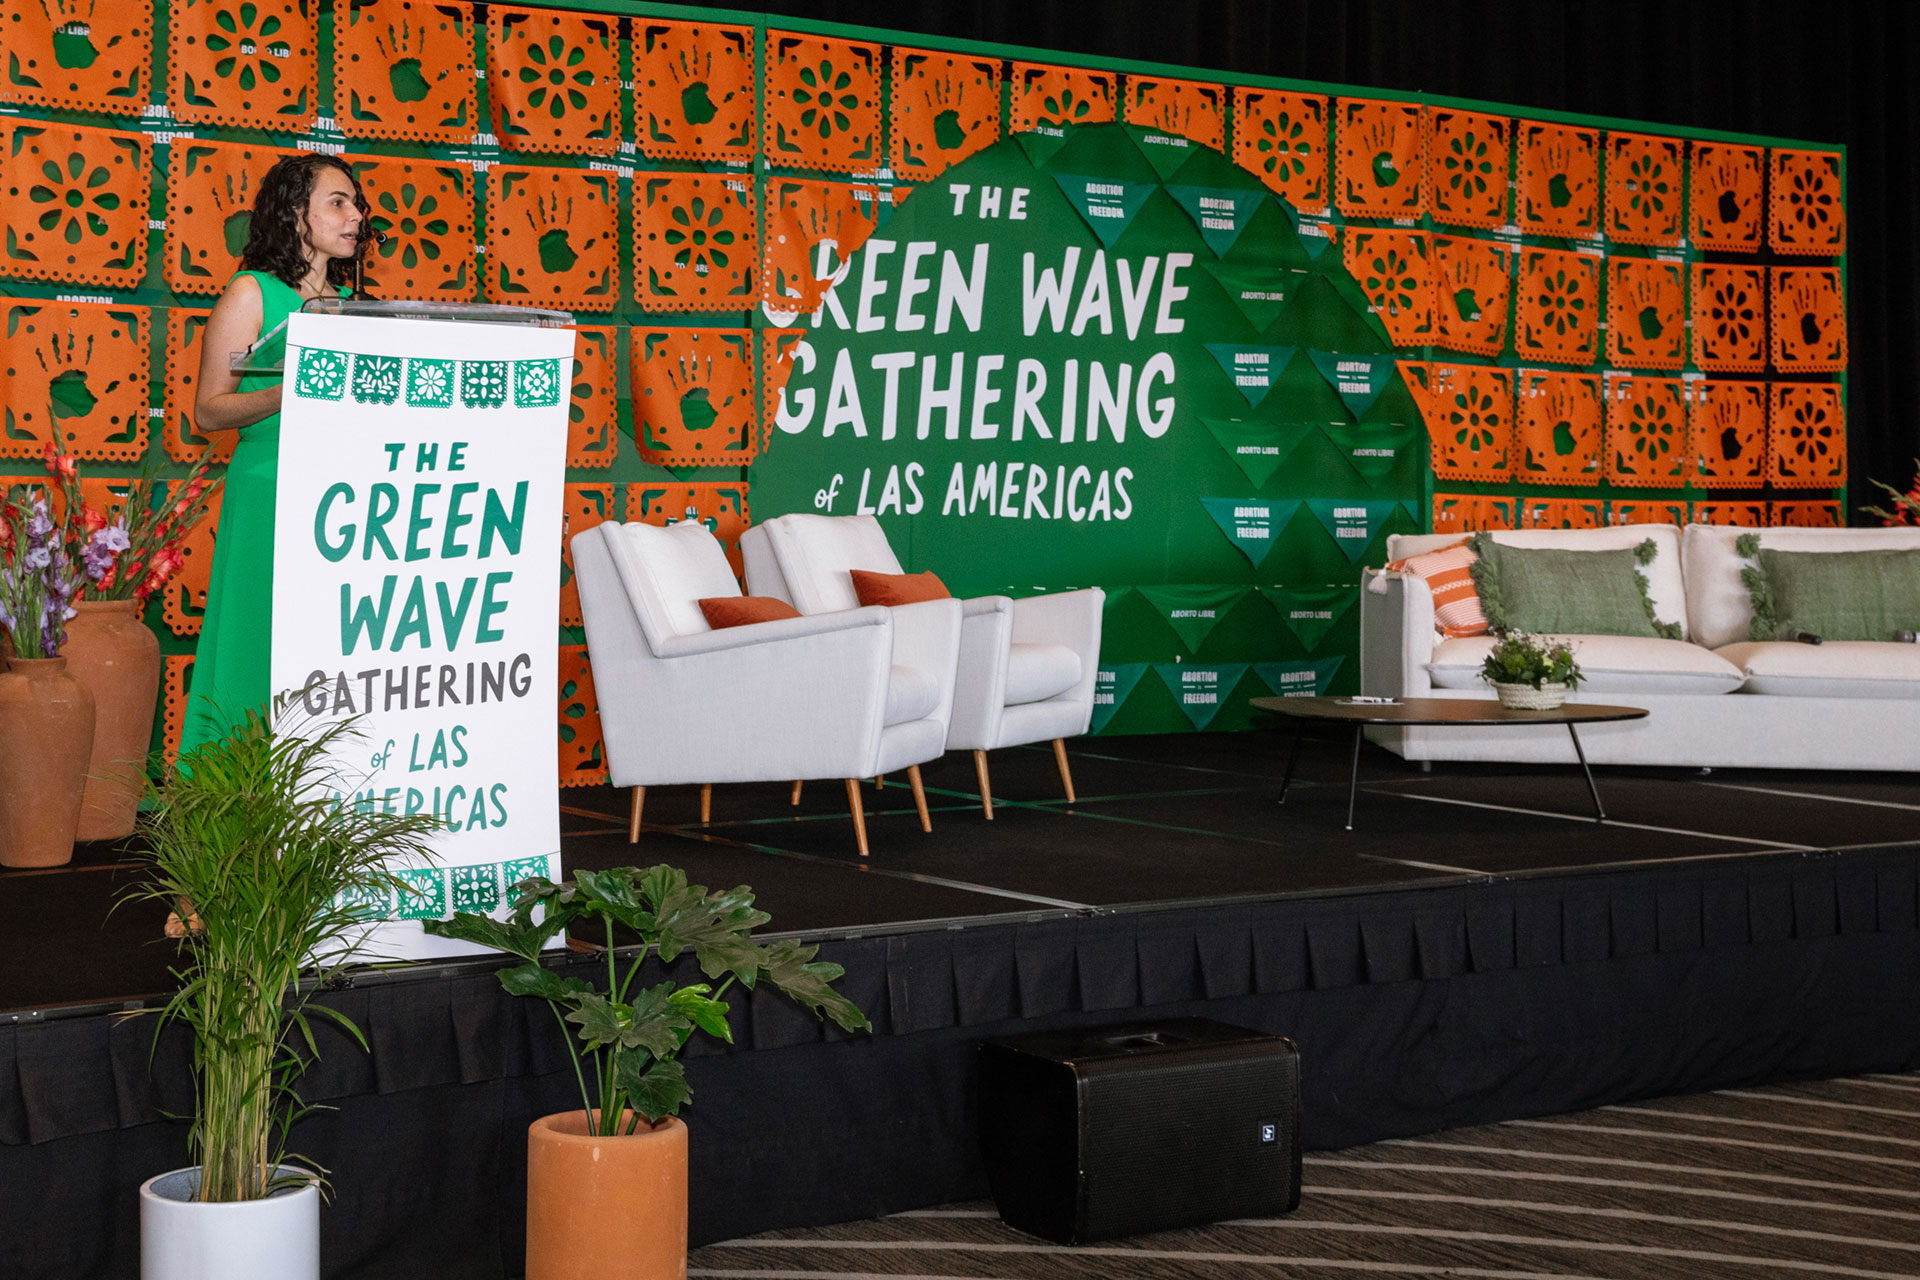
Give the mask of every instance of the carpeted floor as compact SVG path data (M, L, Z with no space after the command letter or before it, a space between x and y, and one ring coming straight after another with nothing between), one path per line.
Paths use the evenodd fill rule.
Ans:
M1301 1207L1286 1217L1159 1233L1076 1249L1052 1245L1003 1226L990 1203L959 1205L818 1229L775 1232L697 1249L689 1258L688 1276L734 1280L933 1280L939 1276L1029 1280L1228 1280L1365 1274L1505 1280L1775 1280L1841 1277L1875 1280L1920 1276L1920 1075L1866 1077L1674 1098L1307 1155Z

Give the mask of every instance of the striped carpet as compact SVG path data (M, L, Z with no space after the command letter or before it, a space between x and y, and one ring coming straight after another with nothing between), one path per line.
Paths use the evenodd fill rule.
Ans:
M780 1231L700 1248L690 1255L688 1276L748 1280L982 1277L1028 1280L1232 1280L1237 1277L1449 1276L1512 1280L1632 1280L1920 1277L1920 1073L1735 1090L1610 1107L1564 1117L1517 1121L1307 1156L1301 1207L1284 1218L1243 1220L1078 1248L1055 1246L1004 1227L988 1202L960 1205L811 1230Z

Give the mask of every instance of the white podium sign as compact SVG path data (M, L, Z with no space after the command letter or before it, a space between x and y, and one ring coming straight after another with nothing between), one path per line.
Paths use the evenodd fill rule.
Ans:
M271 677L273 691L306 690L283 714L289 726L359 717L351 754L336 761L351 790L344 803L441 817L436 866L394 868L416 892L362 904L378 926L368 951L386 959L469 953L473 948L427 935L416 922L463 910L495 911L518 878L560 874L556 718L557 626L565 456L574 335L572 330L297 313L289 321L276 502Z

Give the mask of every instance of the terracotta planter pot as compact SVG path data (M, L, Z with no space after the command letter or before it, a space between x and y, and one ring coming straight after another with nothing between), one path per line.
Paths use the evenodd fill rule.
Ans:
M526 1280L685 1280L687 1246L687 1127L671 1117L652 1131L644 1123L633 1136L605 1138L590 1135L585 1112L578 1110L542 1117L529 1128Z
M28 659L14 657L0 673L0 867L43 867L61 865L71 860L93 737L94 708L91 694L66 671L66 658Z
M95 701L95 728L77 837L81 841L125 837L134 831L138 803L144 791L147 759L159 687L161 660L158 639L142 621L135 600L76 602L77 615L67 622L67 638L63 650L69 674L85 686Z

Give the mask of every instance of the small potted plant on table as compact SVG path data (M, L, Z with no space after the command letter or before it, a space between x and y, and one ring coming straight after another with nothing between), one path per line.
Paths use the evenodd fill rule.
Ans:
M869 1028L865 1015L830 985L845 972L841 966L813 959L819 949L788 938L763 947L749 933L769 920L746 887L709 892L672 867L577 872L572 881L525 880L507 920L463 912L444 922L427 922L429 933L492 947L523 960L498 975L508 993L544 998L562 1027L579 1084L582 1108L541 1118L529 1128L526 1280L572 1280L578 1276L684 1276L687 1241L687 1133L675 1113L692 1097L678 1056L696 1029L731 1042L724 994L735 981L751 990L761 979L849 1031ZM606 966L604 989L543 966L540 952L562 931L599 934ZM667 964L690 950L707 979L724 979L716 989L707 983L639 982L650 957ZM616 952L616 924L636 935L639 945L622 956Z
M310 1016L326 1014L365 1048L365 1038L342 1014L308 1001L317 984L298 985L309 965L322 982L354 958L365 920L353 904L367 891L410 892L384 865L390 857L425 857L435 818L364 811L338 801L347 786L336 778L328 756L350 724L335 722L307 736L276 732L260 712L250 712L241 726L181 757L143 823L154 865L130 899L164 901L181 916L178 992L161 1013L192 1028L196 1111L189 1139L196 1165L151 1178L140 1187L142 1275L146 1280L319 1280L319 1174L286 1155L286 1132L301 1110L292 1085L302 1065L295 1039L314 1052Z
M1502 705L1515 710L1552 710L1562 705L1568 693L1584 679L1567 641L1546 642L1524 632L1512 631L1504 633L1482 661L1481 679L1492 685Z

